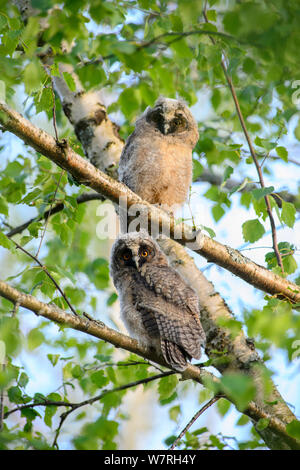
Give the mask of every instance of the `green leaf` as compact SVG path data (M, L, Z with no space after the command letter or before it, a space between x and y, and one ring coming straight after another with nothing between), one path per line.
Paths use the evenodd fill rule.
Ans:
M264 235L265 231L264 227L263 226L258 219L253 219L248 221L247 221L242 225L242 229L243 237L246 242L248 242L248 241L252 243L258 240Z
M32 7L40 10L45 11L49 10L52 6L52 0L31 0Z
M225 416L229 410L231 405L231 403L227 400L223 398L222 398L217 401L217 406L218 412L219 412L221 416Z
M225 213L225 211L221 205L219 204L217 204L212 207L212 214L215 221L217 222L222 218Z
M221 383L223 391L235 402L239 410L243 411L248 405L251 400L254 399L256 390L253 380L248 376L242 374L234 373L228 373L221 378Z
M196 181L202 173L203 171L203 167L198 160L194 159L193 160L193 181Z
M30 95L35 91L36 91L40 88L41 84L44 79L45 75L45 73L39 62L36 60L31 60L24 70L24 77L25 91Z
M278 146L277 148L276 146L276 152L279 157L286 162L288 162L288 152L286 148L282 146Z
M287 424L286 429L287 432L290 436L295 438L296 439L300 440L300 421L296 420L294 420Z
M8 216L8 206L4 198L0 195L0 213L4 214L4 215Z
M60 357L60 355L58 354L47 354L47 357L53 366L55 366L57 363Z
M71 374L73 378L77 378L78 379L83 375L83 371L81 367L82 366L76 365L71 369Z
M107 305L110 306L114 304L118 298L118 296L114 291L109 297L107 300Z
M266 418L260 418L255 427L258 431L261 431L267 428L270 422L270 420Z
M160 401L166 400L172 396L176 388L178 381L177 375L173 374L175 375L170 375L162 378L159 382L158 388L159 396Z
M180 405L176 405L169 409L169 416L171 420L177 422L179 416L181 412L181 408Z
M6 85L4 81L2 80L0 80L0 102L5 102L6 100ZM1 14L0 17L1 19Z
M91 381L99 388L101 388L106 385L109 381L109 380L105 375L103 370L95 372L91 376Z
M76 90L76 85L73 76L68 72L63 72L63 77L67 85L70 90L70 91L75 92Z
M221 186L222 187L224 186L226 181L229 179L232 174L234 170L231 166L227 166L225 169L223 180L223 182Z
M238 420L236 424L238 426L243 426L249 423L250 419L247 415L241 415L241 416Z
M14 244L4 233L0 231L0 246L1 246L10 250L14 250L15 249L15 245Z
M53 97L51 89L49 88L44 87L41 92L35 96L35 102L36 112L39 113L43 111L49 111L53 106ZM48 167L52 168L51 167L51 163L47 162Z
M209 235L212 238L216 237L216 234L213 229L210 228L206 226L201 225L201 229L205 230Z
M52 426L52 418L56 412L58 407L50 405L45 407L44 421L47 426L51 428Z
M296 218L296 209L294 205L294 204L282 200L282 205L281 218L282 220L288 227L293 228Z
M300 141L300 119L298 119L298 122L296 128L295 126L294 134L297 140Z
M29 381L28 375L26 373L22 372L18 380L18 384L19 386L25 388Z
M254 141L256 145L260 147L265 149L265 150L269 151L275 148L277 144L275 143L277 142L271 142L267 139L263 139L263 138L256 137Z
M21 410L21 416L26 418L27 420L32 421L37 417L40 417L40 415L35 409L31 408L25 408Z
M40 345L44 343L45 339L44 334L38 329L40 328L34 328L28 333L27 338L27 342L29 350L33 350L40 346Z
M267 187L255 189L251 191L252 194L255 199L258 200L265 196L274 192L274 188L272 185L271 187Z
M7 394L10 401L10 402L18 404L23 403L23 399L22 392L20 388L16 386L15 386L8 388Z

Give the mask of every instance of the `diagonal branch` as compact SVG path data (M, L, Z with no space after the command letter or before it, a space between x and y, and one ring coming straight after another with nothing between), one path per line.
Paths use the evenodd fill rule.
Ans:
M170 447L169 450L174 450L177 445L182 438L194 423L205 411L217 401L222 397L219 395L217 395L212 398L199 410L196 413L184 428L180 433L173 443Z
M90 187L115 203L118 204L123 197L128 208L135 205L147 212L146 217L157 227L169 227L171 238L176 238L182 244L191 248L197 253L203 256L209 261L213 262L235 274L258 289L288 300L293 303L300 302L300 291L299 286L277 275L263 267L253 262L236 250L210 238L199 231L195 240L195 233L192 228L185 224L176 224L174 218L167 215L163 211L143 200L125 186L97 169L90 163L68 147L63 149L57 145L55 139L44 131L36 127L17 112L12 110L5 103L0 103L0 123L4 129L8 130L61 167L69 172L78 182Z
M165 362L162 356L157 355L154 350L148 349L141 345L135 340L108 327L102 322L94 320L89 320L85 317L72 315L59 308L54 305L44 303L40 301L32 295L23 293L12 287L5 282L0 280L0 295L14 303L18 302L20 306L34 312L36 315L44 317L60 325L64 325L99 339L106 341L115 346L121 348L166 367L170 367ZM214 383L219 381L209 372L196 366L189 364L188 368L183 373L184 379L191 379L202 384L205 380L212 380Z

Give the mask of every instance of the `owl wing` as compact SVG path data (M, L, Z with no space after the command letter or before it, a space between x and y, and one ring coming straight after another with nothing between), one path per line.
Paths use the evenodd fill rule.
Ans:
M194 358L199 359L201 355L201 346L204 344L205 336L199 317L198 299L194 291L187 286L182 279L175 271L168 267L164 266L161 270L160 283L154 283L156 276L152 275L150 283L142 279L136 286L137 291L135 295L136 309L140 312L144 326L150 336L156 337L159 336L163 356L167 363L177 370L184 370L187 365L187 359ZM184 294L189 294L189 297L184 298Z

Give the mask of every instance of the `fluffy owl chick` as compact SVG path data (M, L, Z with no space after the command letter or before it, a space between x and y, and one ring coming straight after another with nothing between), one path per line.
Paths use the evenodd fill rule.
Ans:
M130 334L145 346L154 348L158 354L162 354L166 362L175 370L182 371L187 367L187 361L192 358L200 359L202 347L206 338L200 320L198 298L194 290L190 288L177 272L169 265L166 257L157 244L144 230L121 235L113 245L111 254L110 271L120 299L121 311L121 316Z
M148 107L142 115L137 119L134 132L130 135L122 152L119 164L119 179L142 198L153 204L162 205L167 210L175 204L181 205L185 202L192 179L192 151L199 137L197 124L191 113L183 101L161 97L156 102L153 108Z

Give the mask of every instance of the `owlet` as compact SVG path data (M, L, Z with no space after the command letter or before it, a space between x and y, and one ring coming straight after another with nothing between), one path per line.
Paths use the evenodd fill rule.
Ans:
M187 360L194 358L199 359L201 355L201 348L205 341L205 336L200 320L198 298L195 292L169 264L166 257L157 243L143 230L121 235L113 245L111 256L110 271L120 299L121 316L130 334L145 346L154 348L158 354L162 354L167 364L177 371L183 371L188 365Z
M134 132L129 136L121 155L119 165L119 180L125 184L143 199L151 203L160 205L169 212L175 212L174 205L181 206L186 201L190 184L192 180L192 151L199 137L197 124L191 113L183 101L161 97L156 102L153 108L148 107L142 115L137 119Z

